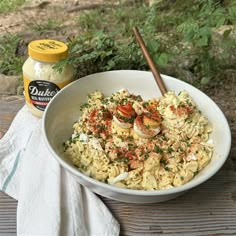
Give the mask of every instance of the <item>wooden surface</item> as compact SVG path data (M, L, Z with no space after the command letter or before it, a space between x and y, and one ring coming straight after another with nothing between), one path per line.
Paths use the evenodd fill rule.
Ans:
M235 152L231 151L230 156L224 166L217 174L204 184L191 190L182 196L168 202L152 204L149 205L145 204L140 205L123 203L104 198L101 198L109 208L121 225L121 235L199 235L236 235L236 174L234 168ZM15 200L3 193L0 193L0 235L16 235L16 211L17 203ZM22 106L24 102L22 97L0 98L0 134L4 135L16 113Z

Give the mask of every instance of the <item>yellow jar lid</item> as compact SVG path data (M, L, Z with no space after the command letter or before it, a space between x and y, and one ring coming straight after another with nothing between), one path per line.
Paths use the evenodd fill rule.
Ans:
M68 48L66 44L62 42L55 40L48 39L45 39L41 40L36 40L29 43L28 48L28 52L29 56L36 60L47 62L56 62L67 57L68 53Z

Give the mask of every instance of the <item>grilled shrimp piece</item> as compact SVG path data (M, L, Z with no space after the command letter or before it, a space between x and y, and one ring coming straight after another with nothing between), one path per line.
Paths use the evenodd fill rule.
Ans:
M125 105L121 105L117 106L116 110L113 116L113 120L119 127L127 129L132 127L133 126L133 122L136 116L136 113L131 104L129 102Z
M151 138L158 134L161 130L161 118L159 113L157 112L153 112L155 113L145 113L141 115L137 116L134 122L134 131L139 137L144 138Z

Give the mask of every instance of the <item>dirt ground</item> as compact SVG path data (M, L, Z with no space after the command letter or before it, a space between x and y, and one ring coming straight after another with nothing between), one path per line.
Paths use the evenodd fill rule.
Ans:
M94 7L98 4L103 4L104 0L66 0L54 0L50 1L36 0L29 0L21 7L16 11L10 13L4 14L0 14L0 35L7 33L5 32L14 33L18 33L23 31L27 31L28 26L32 24L39 24L45 22L49 20L59 19L63 22L60 26L64 27L71 26L75 25L75 18L79 16L80 11L75 9L84 7L88 9Z

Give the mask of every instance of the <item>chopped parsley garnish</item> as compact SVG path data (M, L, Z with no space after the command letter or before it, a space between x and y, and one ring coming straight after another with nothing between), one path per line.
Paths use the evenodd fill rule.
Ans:
M141 102L142 101L142 97L139 95L136 96L136 101Z
M128 143L128 150L130 151L132 149L133 145L132 143Z
M162 149L157 145L156 144L154 148L155 152L162 154L160 153L163 153L163 149Z
M104 104L108 104L109 100L106 98L107 99L103 99L102 103Z
M119 162L123 162L124 164L128 164L129 162L129 158L124 156L121 156L115 159L115 161Z
M128 118L123 116L118 113L116 114L117 118L118 118L124 121L125 122L129 123L133 123L135 118L135 117Z
M160 163L165 166L167 165L167 161L163 159L162 160L161 158Z
M149 152L146 152L144 156L144 160L147 160L149 157Z
M85 104L81 105L80 110L83 110L85 108L89 108L91 106L87 103L83 103Z
M128 100L127 98L123 98L121 102L122 105L123 103L123 105L127 104Z
M69 147L66 142L63 142L64 150L65 152Z
M162 140L165 141L169 140L164 136L162 136Z
M174 151L173 148L169 147L168 146L167 153L170 153Z
M170 171L169 167L165 166L164 168L166 171Z
M190 106L192 106L192 104L187 98L186 103Z
M187 147L190 147L191 145L187 140L186 145L187 143Z
M86 170L86 166L82 164L81 163L79 167L83 170Z
M147 102L145 102L142 104L144 108L148 107L149 105L149 103Z
M135 139L131 136L129 136L128 135L127 140L132 141ZM133 143L132 145L134 145Z

